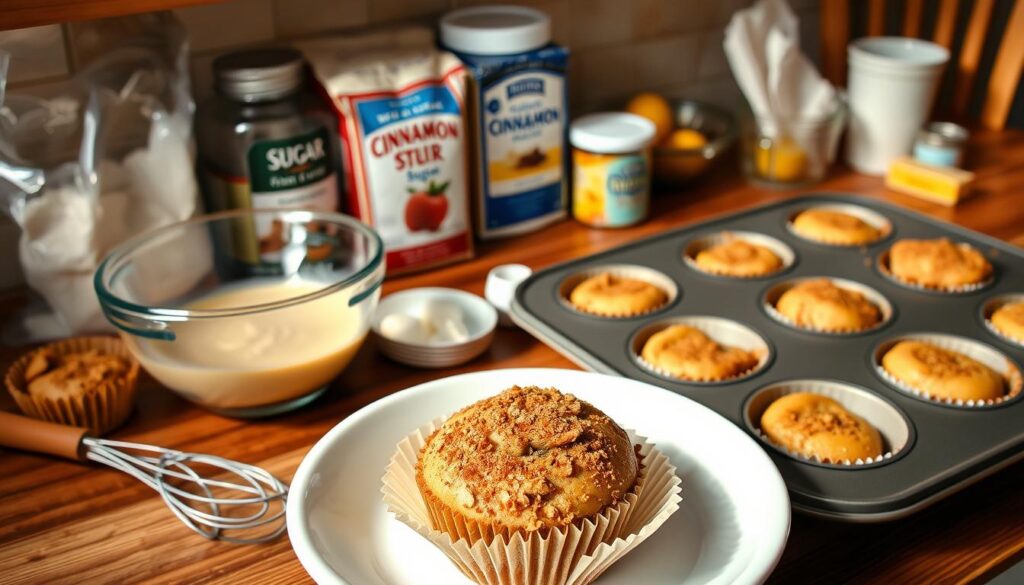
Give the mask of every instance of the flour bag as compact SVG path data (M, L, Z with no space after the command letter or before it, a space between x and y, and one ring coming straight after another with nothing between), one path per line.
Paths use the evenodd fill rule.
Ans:
M472 234L469 222L466 123L464 118L466 71L455 55L435 49L431 31L417 28L381 32L357 37L333 37L298 43L339 117L344 166L347 211L375 228L384 240L388 275L425 269L472 256Z

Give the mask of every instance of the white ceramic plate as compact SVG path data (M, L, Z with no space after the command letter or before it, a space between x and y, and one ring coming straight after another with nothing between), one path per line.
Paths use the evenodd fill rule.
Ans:
M477 372L436 380L390 395L354 413L331 430L306 454L293 479L287 506L288 531L294 551L310 575L321 585L471 584L438 549L388 513L380 495L381 478L398 442L419 425L514 385L554 386L594 404L622 425L650 438L672 461L683 481L682 506L658 531L596 581L600 585L728 583L761 583L780 559L789 531L790 507L787 490L776 468L758 444L738 427L702 405L661 388L620 377L561 369L511 369Z

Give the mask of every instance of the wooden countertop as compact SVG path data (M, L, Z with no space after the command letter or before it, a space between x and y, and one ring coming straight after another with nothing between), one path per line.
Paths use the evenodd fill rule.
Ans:
M173 583L310 583L285 537L267 545L245 546L206 541L182 526L151 490L117 471L0 449L0 581L7 583ZM795 515L787 550L773 576L772 582L951 583L987 579L1024 554L1024 468L1020 462L908 519L877 525L849 525ZM243 421L222 417L197 408L148 380L144 380L136 415L113 437L223 456L262 466L288 481L311 445L340 420L376 399L406 387L454 373L508 367L574 367L570 362L520 330L500 330L487 354L464 366L436 372L417 370L388 361L368 342L345 372L322 398L297 412L265 420ZM594 230L569 220L527 236L479 245L476 260L387 282L384 293L417 286L450 286L481 294L488 268L501 263L519 262L539 268L733 210L796 196L802 192L771 191L749 186L727 164L702 184L675 193L657 195L651 221L626 230ZM977 132L972 153L980 194L952 210L886 191L880 180L839 169L813 191L843 191L884 199L1024 246L1024 132ZM0 299L0 318L9 318L24 300L23 292ZM25 348L0 348L0 366L6 368ZM0 406L12 407L4 393Z

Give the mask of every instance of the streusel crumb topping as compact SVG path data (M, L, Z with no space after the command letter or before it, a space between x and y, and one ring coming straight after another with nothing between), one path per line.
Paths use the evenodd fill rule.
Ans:
M581 516L589 515L620 499L633 487L637 472L637 457L626 433L607 416L589 404L553 388L525 387L514 386L496 396L480 401L456 413L429 439L421 455L421 468L428 486L435 495L457 506L469 516L494 520L531 530L545 526L564 525Z

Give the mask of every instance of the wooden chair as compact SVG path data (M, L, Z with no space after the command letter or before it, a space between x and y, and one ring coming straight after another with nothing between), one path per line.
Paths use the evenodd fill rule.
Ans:
M1002 38L991 40L999 44L987 79L987 87L979 87L984 77L980 69L988 36L999 32L992 32L997 0L932 0L936 6L931 40L951 50L951 58L946 73L949 98L938 108L954 118L967 118L975 92L983 91L979 120L986 128L1001 129L1006 125L1024 69L1024 0L1007 0L1012 6L1002 5L1001 9L1009 8ZM822 0L820 29L822 66L826 77L836 85L846 85L847 46L851 38L889 34L923 38L926 0L905 0L901 28L886 25L886 15L894 12L885 0L868 0L865 4L858 0ZM866 22L861 33L851 37L852 14L866 5Z

